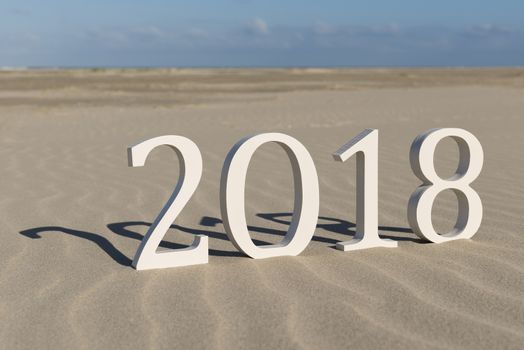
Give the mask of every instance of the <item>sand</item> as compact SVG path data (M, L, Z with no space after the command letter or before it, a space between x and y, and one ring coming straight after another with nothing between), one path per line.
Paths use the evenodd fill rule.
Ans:
M517 349L524 345L524 136L524 69L228 70L97 70L0 72L1 243L0 248L0 349L109 349L290 348L327 349L354 348L420 349L424 348ZM228 241L220 218L219 189L221 166L230 147L245 135L270 131L287 133L304 143L316 163L320 185L320 217L314 239L300 256L258 260L245 257ZM484 171L473 184L483 200L484 220L474 239L427 245L410 231L406 216L407 199L420 182L411 172L408 157L409 146L417 134L434 127L463 127L477 136L485 149ZM189 244L196 233L209 235L210 259L207 265L138 272L129 265L143 235L168 198L178 177L178 163L172 150L160 148L152 152L144 168L127 168L126 147L165 133L183 135L198 143L205 164L200 186L165 238L167 249ZM343 163L333 161L331 153L365 128L380 129L379 222L382 236L399 240L399 248L342 252L334 249L335 242L347 240L354 234L355 206L355 158ZM247 175L246 216L256 244L278 242L287 228L293 205L292 170L283 150L271 143L257 151ZM456 217L456 198L448 191L439 196L433 212L434 225L443 232L451 227ZM457 161L457 146L445 139L435 155L439 174L452 174Z

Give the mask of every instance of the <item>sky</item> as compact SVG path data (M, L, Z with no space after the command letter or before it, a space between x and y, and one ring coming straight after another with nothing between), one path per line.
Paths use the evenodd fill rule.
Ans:
M208 67L257 66L266 67L395 66L524 66L524 0L442 0L436 1L414 0L371 0L363 1L341 0L123 0L17 0L0 0L0 67L160 67Z

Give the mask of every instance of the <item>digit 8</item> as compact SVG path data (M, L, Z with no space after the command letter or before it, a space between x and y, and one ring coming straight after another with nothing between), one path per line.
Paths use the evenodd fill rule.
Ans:
M441 128L439 129L432 129L420 135L413 141L410 151L410 161L413 172L424 183L411 194L408 205L408 221L413 231L421 238L436 243L440 243L457 239L469 239L478 231L482 218L483 209L481 200L476 191L469 186L480 174L483 163L483 152L481 144L475 136L466 130L455 128ZM458 203L458 217L453 229L449 232L441 235L436 232L432 223L432 210L433 204L438 194L447 189L451 189L457 197ZM442 179L436 172L434 165L434 156L437 144L446 137L452 137L459 146L459 162L456 172L450 178Z

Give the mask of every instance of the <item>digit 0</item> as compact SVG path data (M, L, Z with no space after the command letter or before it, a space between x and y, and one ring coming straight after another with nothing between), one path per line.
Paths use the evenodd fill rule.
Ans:
M476 233L480 226L483 210L481 200L476 191L469 186L480 174L483 163L483 152L481 144L476 137L466 130L454 128L442 128L440 129L432 129L420 135L413 141L410 152L410 162L414 174L424 183L414 191L410 198L408 206L408 221L413 231L421 238L436 243L440 243L457 239L469 239ZM458 217L453 229L449 232L441 235L436 232L433 226L431 216L433 204L438 194L449 189L454 192L458 200ZM459 162L458 167L454 175L447 179L442 179L436 172L434 165L434 155L437 144L446 137L452 137L459 146Z
M314 234L318 218L319 206L319 187L316 169L312 159L306 148L298 141L292 137L281 133L266 133L244 138L235 144L228 154L223 166L221 179L220 192L221 211L227 235L237 249L254 259L282 256L292 256L300 254L306 247ZM291 225L281 243L257 247L251 240L247 226L245 214L245 183L249 163L256 150L262 145L269 142L274 142L284 148L290 160L293 171L295 195L294 202L294 210Z

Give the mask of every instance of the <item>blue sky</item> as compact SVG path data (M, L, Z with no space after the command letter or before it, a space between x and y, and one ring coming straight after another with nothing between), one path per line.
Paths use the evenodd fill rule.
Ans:
M454 0L427 1L421 0L370 0L366 1L320 0L315 1L303 0L186 0L92 0L88 1L68 0L0 0L0 66L495 66L524 65L524 0Z

